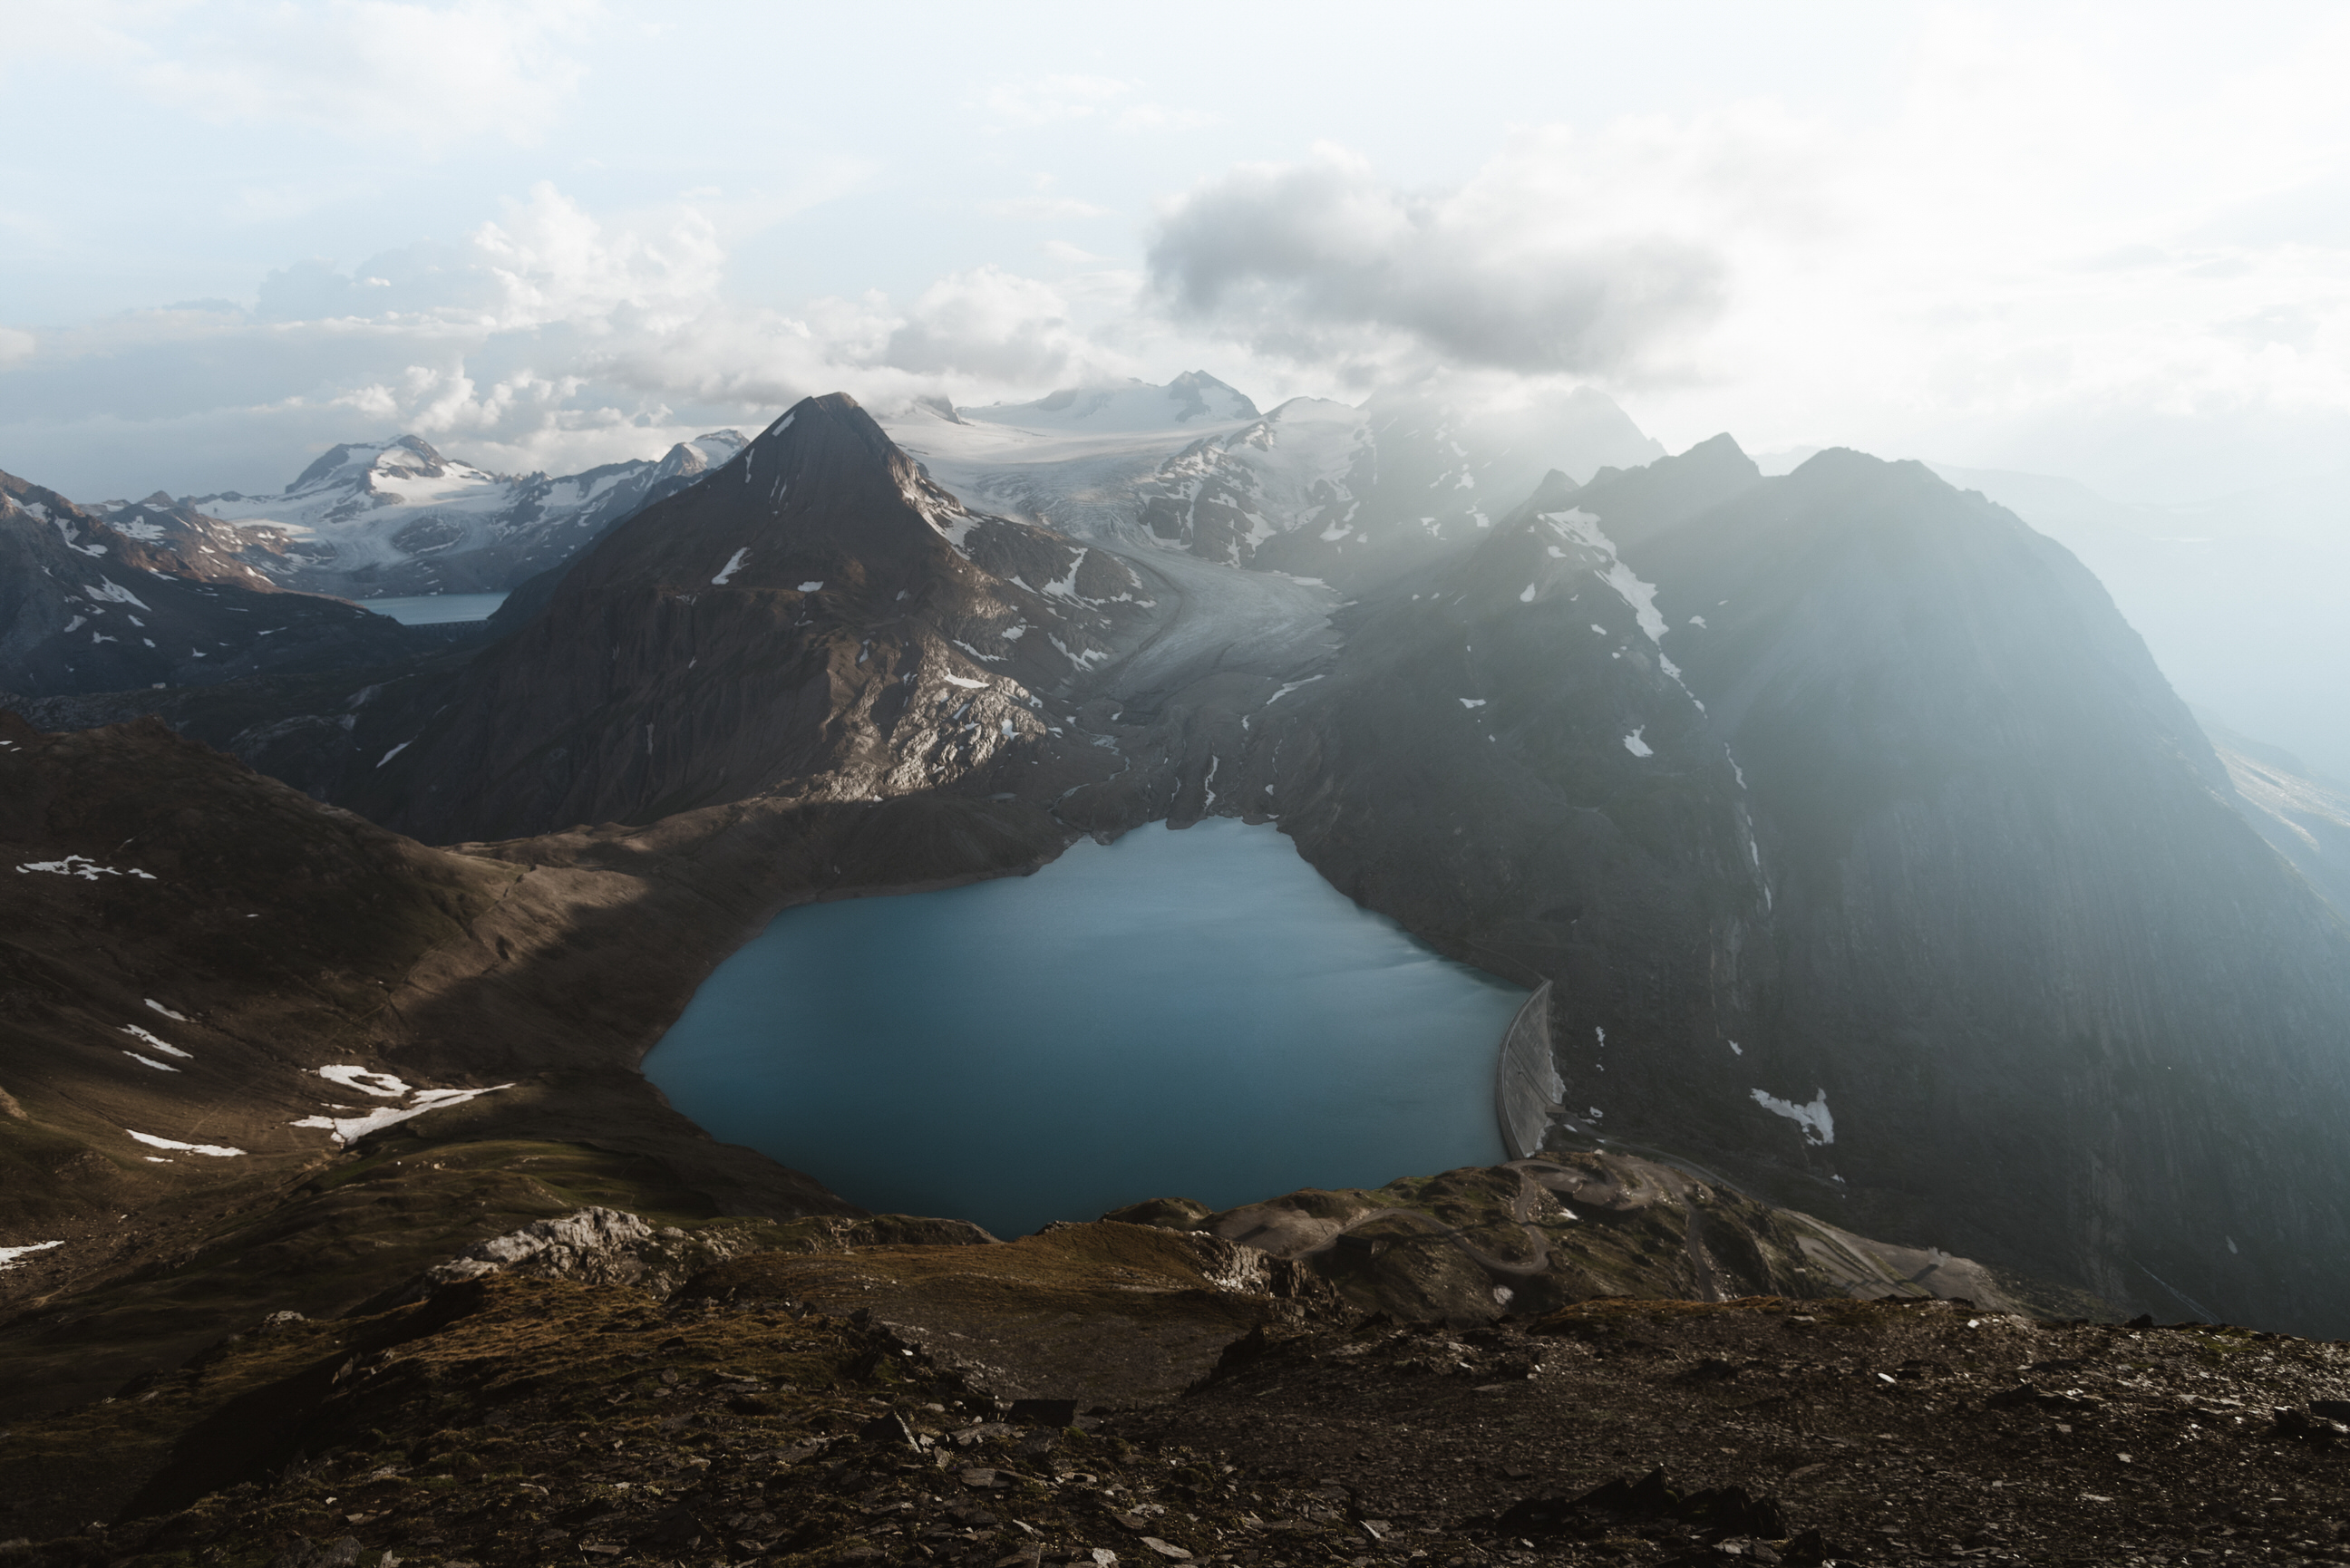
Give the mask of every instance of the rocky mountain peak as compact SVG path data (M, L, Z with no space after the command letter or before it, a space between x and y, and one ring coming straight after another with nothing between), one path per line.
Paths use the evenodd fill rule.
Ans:
M855 400L843 392L806 399L779 418L717 473L713 496L723 501L744 500L778 527L795 573L810 553L868 568L921 552L941 538L958 544L971 523L960 502L932 483ZM748 571L750 581L785 564L773 554L761 563L752 552L733 570L719 573L730 583L737 571ZM729 524L743 517L740 504L726 506L722 514Z
M654 468L654 481L696 477L723 464L750 441L739 431L729 429L702 434L691 441L675 443Z
M370 774L365 810L439 836L503 836L577 820L640 820L818 779L831 794L863 801L986 774L1007 748L1035 747L1053 729L1039 712L1139 634L1154 606L1149 586L1116 556L1028 524L974 512L933 482L853 398L837 392L798 402L723 466L612 529L550 587L542 608L466 671L446 704L452 719L429 723ZM463 796L448 781L476 781Z
M117 504L106 514L83 508L53 490L0 472L0 691L52 695L215 684L237 677L303 664L328 668L394 656L410 647L402 629L387 619L326 598L280 592L214 545L218 526L173 505Z
M1603 467L1577 494L1576 504L1604 518L1609 536L1626 545L1656 531L1669 527L1738 495L1762 481L1762 472L1726 432L1700 442L1681 453L1628 471Z
M1222 380L1203 371L1193 370L1180 374L1167 384L1166 391L1181 411L1177 414L1177 422L1212 421L1256 417L1259 411L1252 400Z

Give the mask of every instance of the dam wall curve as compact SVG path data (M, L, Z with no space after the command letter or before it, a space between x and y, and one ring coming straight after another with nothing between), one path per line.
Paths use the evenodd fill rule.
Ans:
M1538 1151L1554 1114L1559 1109L1564 1085L1553 1060L1548 1005L1554 982L1544 980L1521 1005L1502 1037L1497 1058L1494 1096L1497 1125L1510 1158L1525 1158Z

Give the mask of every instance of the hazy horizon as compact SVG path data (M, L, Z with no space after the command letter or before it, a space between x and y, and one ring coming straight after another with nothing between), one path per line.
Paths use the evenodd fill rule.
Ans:
M408 431L493 466L567 472L772 412L808 391L1019 400L1066 385L1204 369L1266 402L1440 373L1492 385L1590 383L1674 451L1726 429L1752 451L1825 444L2079 480L2115 500L2178 504L2335 472L2350 415L2341 166L2350 113L2332 87L2350 53L2350 19L2319 6L2278 5L2223 27L2195 9L2101 6L1470 6L1433 31L1399 8L1189 6L1178 25L1043 5L1004 21L941 5L872 20L562 0L5 7L18 148L0 183L0 465L88 496L279 486L324 446Z

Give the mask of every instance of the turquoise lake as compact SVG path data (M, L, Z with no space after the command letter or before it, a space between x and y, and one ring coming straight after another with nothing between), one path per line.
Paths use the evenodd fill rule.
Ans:
M1037 874L925 894L833 902L789 909L715 971L643 1065L673 1104L719 1138L756 1147L870 1210L967 1218L1006 1238L1157 1196L1187 1196L1220 1209L1308 1187L1364 1187L1504 1158L1492 1108L1497 1042L1525 992L1439 956L1326 885L1275 828L1214 817L1180 832L1148 826L1107 846L1084 840Z

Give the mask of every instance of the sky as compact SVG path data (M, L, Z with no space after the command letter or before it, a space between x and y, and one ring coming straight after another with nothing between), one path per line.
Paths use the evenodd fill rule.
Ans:
M327 445L409 431L492 469L568 472L724 425L754 427L806 393L1020 400L1058 387L1208 369L1265 404L1435 377L1493 397L1559 383L1597 386L1674 451L1727 429L1752 452L1827 445L2069 477L2118 499L2178 504L2344 472L2350 410L2350 12L2331 5L1459 4L660 5L593 0L88 0L72 6L0 0L10 151L0 162L0 466L82 499L279 488Z

